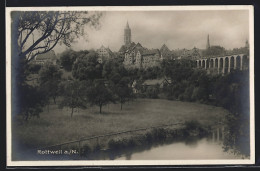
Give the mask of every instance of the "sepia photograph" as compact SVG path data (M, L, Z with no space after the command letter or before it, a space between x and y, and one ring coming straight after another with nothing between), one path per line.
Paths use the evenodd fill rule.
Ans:
M184 165L251 164L255 164L254 103L254 25L253 6L248 5L227 6L140 6L126 7L122 6L98 7L6 7L6 76L7 98L7 166L63 166L84 165L88 166L103 165Z

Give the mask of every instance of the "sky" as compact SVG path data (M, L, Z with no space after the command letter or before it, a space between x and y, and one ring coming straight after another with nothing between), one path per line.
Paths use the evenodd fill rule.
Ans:
M73 43L71 48L76 51L81 50L98 49L103 45L110 48L113 51L118 51L124 43L124 29L128 20L132 35L132 41L136 43L139 42L145 47L149 48L156 48L160 49L163 44L166 44L170 50L181 49L183 48L190 49L194 47L205 49L207 40L207 35L209 34L211 47L213 45L219 45L225 47L226 49L230 49L242 47L245 45L245 41L249 38L249 10L213 10L205 11L105 11L100 21L100 28L96 29L91 27L84 28L87 35L78 39ZM60 53L67 48L59 45L54 48L55 53Z

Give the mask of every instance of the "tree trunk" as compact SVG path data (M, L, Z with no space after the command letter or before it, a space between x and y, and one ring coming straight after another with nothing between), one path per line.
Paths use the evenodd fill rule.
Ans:
M71 119L73 115L73 112L74 108L72 106L71 110L72 108L71 113Z
M102 112L102 104L99 105L100 109L100 115Z

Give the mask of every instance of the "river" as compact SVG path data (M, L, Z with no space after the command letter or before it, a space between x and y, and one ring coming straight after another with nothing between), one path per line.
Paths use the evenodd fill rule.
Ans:
M229 152L224 152L222 148L222 141L218 141L210 138L199 138L193 137L195 138L188 139L184 141L174 142L170 144L166 144L155 147L152 147L151 149L139 152L134 152L130 154L125 155L121 155L121 156L116 158L115 160L194 160L198 159L202 160L223 159L242 159L242 156L239 156Z

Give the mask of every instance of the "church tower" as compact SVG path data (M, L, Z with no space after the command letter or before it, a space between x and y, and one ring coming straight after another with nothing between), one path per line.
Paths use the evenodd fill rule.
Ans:
M248 40L246 40L245 45L245 47L249 49L249 44Z
M131 30L129 26L128 22L128 20L125 28L124 31L124 42L126 46L130 45L131 43Z
M206 49L209 49L210 47L209 35L208 33L207 42Z

